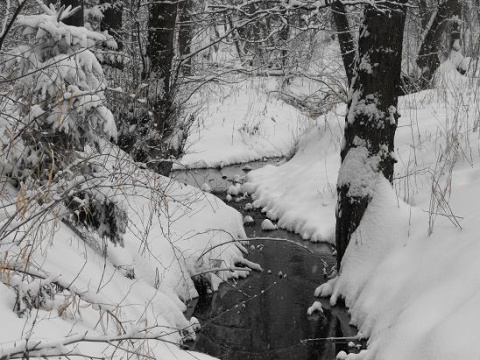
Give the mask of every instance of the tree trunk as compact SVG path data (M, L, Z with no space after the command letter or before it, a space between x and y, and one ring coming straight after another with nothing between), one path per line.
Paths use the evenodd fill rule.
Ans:
M172 70L174 55L175 26L177 13L177 4L174 0L170 2L155 2L151 5L148 22L148 41L146 50L147 60L147 67L143 73L143 78L149 82L149 89L148 100L149 108L153 115L157 132L159 135L158 143L153 145L151 156L157 163L153 168L164 175L169 173L171 166L170 162L160 160L170 156L170 147L168 143L168 139L172 132L174 127L174 111L172 87Z
M227 14L227 19L228 25L230 29L235 29L232 33L232 39L235 45L235 46L239 60L243 63L243 60L245 55L243 50L243 46L241 45L240 40L239 32L235 27L234 22L233 24L232 14Z
M461 33L462 13L462 3L458 0L452 0L454 1L449 1L450 5L450 15L451 20L450 33L450 49L455 49L458 45L457 51L460 50Z
M393 177L394 160L394 137L399 116L397 111L398 91L400 84L402 50L407 0L400 0L374 6L366 5L364 12L364 18L360 28L358 44L358 56L355 61L353 81L349 98L344 134L345 140L341 153L342 163L337 183L336 239L338 268L340 269L341 260L352 235L357 228L374 193L377 178L382 175L391 182Z
M422 28L423 30L428 28L428 24L430 20L431 15L429 9L429 1L427 0L419 0L418 5L419 9L418 12L421 22Z
M345 5L339 1L335 1L331 6L332 12L341 52L342 59L346 73L349 88L352 81L353 75L353 71L355 56L355 46L354 41L347 18L346 13Z
M123 9L123 2L120 0L101 0L100 3L107 5L103 12L103 17L100 23L100 31L107 31L109 35L113 37L117 45L117 49L107 49L107 45L104 45L105 52L104 56L100 60L101 64L123 70L124 66L123 58L119 53L123 48L123 42L122 35L119 33L122 31Z
M193 33L193 22L191 17L191 13L193 6L193 0L184 0L179 6L179 18L180 22L179 27L178 40L179 52L180 56L184 56L190 54L191 50L191 45ZM182 69L183 75L188 76L192 75L192 59L193 58L189 57L182 62Z
M106 31L114 38L117 43L119 51L123 49L123 45L122 38L119 33L122 29L122 25L123 3L118 0L101 0L101 4L110 4L107 8L103 13L103 17L100 24L100 31Z
M436 7L430 18L424 31L422 42L416 61L422 72L420 88L425 88L429 87L432 81L433 77L441 62L440 60L439 53L441 49L442 39L448 20L460 10L459 14L461 17L461 5L458 0L447 0ZM457 34L456 26L452 26L452 36ZM449 45L449 50L452 48L453 42L451 41ZM460 37L459 26L458 27L458 38Z

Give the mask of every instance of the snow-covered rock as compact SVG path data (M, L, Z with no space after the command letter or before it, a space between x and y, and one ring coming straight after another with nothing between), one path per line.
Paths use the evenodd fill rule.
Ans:
M254 223L254 219L250 215L246 215L243 219L243 223L246 225L250 225Z
M261 226L261 230L266 231L272 231L277 229L277 226L274 224L273 224L271 220L267 219L266 219L262 221Z
M322 312L323 314L323 310L322 305L320 301L315 301L307 310L307 315L311 315L315 312Z
M242 188L241 184L237 183L237 184L232 185L227 189L227 193L232 196L237 196L241 193L242 189Z

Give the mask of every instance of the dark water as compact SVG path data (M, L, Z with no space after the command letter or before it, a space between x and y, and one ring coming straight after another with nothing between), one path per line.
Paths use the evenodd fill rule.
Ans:
M290 240L300 245L289 242L260 239L250 243L248 259L261 265L264 272L252 272L250 276L243 280L221 284L218 292L196 300L193 316L198 317L203 329L197 334L198 340L189 348L227 360L252 360L289 359L308 360L313 359L334 360L338 351L357 352L359 345L349 340L318 340L335 337L355 337L356 329L349 325L350 318L344 307L330 307L327 299L321 299L323 312L307 316L307 309L317 300L313 295L315 288L325 281L336 261L330 244L305 242L298 235L282 230L264 232L259 227L265 216L259 210L245 211L243 206L251 200L247 198L239 201L231 200L230 205L238 209L242 214L252 216L255 221L253 225L245 228L248 237L270 237ZM206 182L223 184L216 190L225 191L231 184L230 179L237 180L246 173L240 165L233 168L218 170L211 176L206 169L197 181L200 185ZM185 180L192 185L192 174L184 173ZM218 197L225 198L225 193L219 193Z
M212 188L213 192L220 194L227 191L228 187L234 182L241 182L243 178L247 175L249 171L260 168L268 164L274 165L284 162L284 159L277 158L279 159L270 159L263 161L256 161L244 164L233 165L221 168L207 168L195 169L179 170L173 171L170 175L171 178L184 183L201 188L204 184L208 184Z

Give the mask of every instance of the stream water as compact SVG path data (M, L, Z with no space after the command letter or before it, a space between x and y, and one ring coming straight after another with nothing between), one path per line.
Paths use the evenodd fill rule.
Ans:
M253 216L254 224L244 227L248 237L269 237L250 242L247 258L261 265L264 272L253 272L246 279L221 284L218 292L195 300L190 305L192 314L199 319L203 329L197 334L197 340L190 348L225 360L288 359L309 360L313 359L334 360L338 351L358 352L362 345L347 338L356 336L357 330L348 324L350 320L346 309L340 306L330 307L328 300L320 299L324 311L307 316L307 309L317 300L313 295L315 288L325 281L335 262L331 245L324 243L314 243L302 240L300 236L284 230L262 231L260 224L266 217L258 209L246 211L244 206L252 200L248 198L234 199L228 203L245 215ZM202 187L206 182L219 197L225 200L228 187L252 169L263 166L266 162L256 162L246 165L238 165L220 169L205 169L176 172L172 174L177 180ZM275 241L275 239L289 239L291 242ZM332 339L346 336L347 339Z

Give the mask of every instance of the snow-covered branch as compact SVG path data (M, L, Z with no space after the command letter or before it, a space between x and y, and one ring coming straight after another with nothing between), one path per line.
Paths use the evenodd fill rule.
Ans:
M53 340L37 339L30 338L18 340L12 345L0 345L0 360L17 359L23 359L26 357L38 357L45 358L63 356L81 355L76 350L68 347L70 345L86 342L97 343L103 343L115 346L115 343L131 340L156 340L176 345L178 345L165 339L165 331L157 328L152 328L147 332L137 329L126 334L118 335L100 335L87 331L83 333ZM82 352L81 356L86 357L90 357Z

